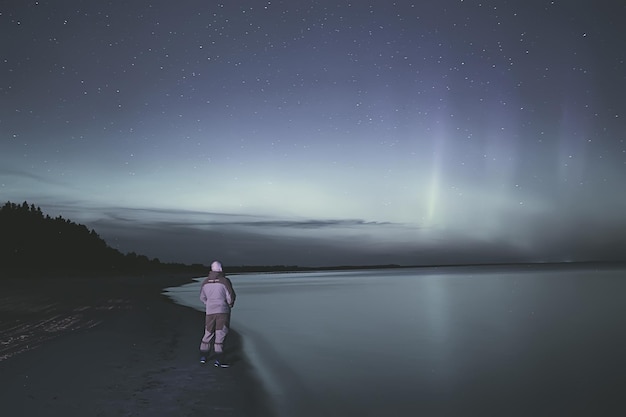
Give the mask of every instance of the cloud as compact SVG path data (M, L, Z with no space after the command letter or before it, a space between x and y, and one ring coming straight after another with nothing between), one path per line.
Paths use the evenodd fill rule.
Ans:
M5 177L12 179L11 182L24 180L33 181L40 183L51 185L65 185L63 182L54 180L48 177L41 175L36 174L32 172L21 169L8 168L4 167L0 169L0 178Z
M57 210L70 211L81 217L101 217L96 222L103 225L110 223L133 224L139 227L173 227L208 228L216 226L225 227L239 227L267 229L271 228L288 229L324 229L358 227L391 226L395 223L368 221L361 219L288 219L274 218L270 216L197 211L170 209L112 207L101 210L95 207L90 209L86 207L79 209L74 205L67 205L61 206L57 205ZM91 216L85 213L85 209L92 212Z
M625 260L626 248L626 221L610 218L605 220L585 217L584 210L556 221L554 216L545 216L527 220L524 231L518 224L519 233L485 234L478 230L421 228L414 225L386 222L372 222L359 219L289 219L267 216L167 209L113 207L101 208L76 202L66 202L53 207L65 217L94 229L107 243L123 252L134 252L166 262L201 263L206 264L215 258L231 265L293 265L308 266L393 264L410 265L539 262L603 260Z
M298 265L302 266L396 264L412 265L417 264L445 264L483 262L519 262L529 260L515 246L504 242L481 242L468 237L457 237L450 235L434 239L420 233L420 229L397 224L369 222L355 219L339 220L283 220L211 213L209 217L216 217L211 221L189 218L176 221L148 220L147 216L137 222L133 221L138 211L133 211L134 215L129 216L118 213L96 221L92 225L109 244L124 252L133 251L168 262L207 263L212 259L219 259L228 264L247 265ZM396 239L395 232L401 233L402 239ZM202 218L208 213L199 213Z

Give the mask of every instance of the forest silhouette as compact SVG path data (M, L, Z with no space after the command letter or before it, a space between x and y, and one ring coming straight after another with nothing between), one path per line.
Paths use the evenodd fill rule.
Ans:
M163 263L157 258L150 259L146 256L132 252L124 254L118 250L109 246L95 231L61 216L53 218L44 214L40 208L25 201L21 204L7 202L0 210L0 271L65 272L141 273L157 270L185 271L202 274L209 268L201 264ZM359 268L396 268L400 265L352 266L306 267L294 265L232 265L227 267L229 272L266 272L350 269Z
M76 271L129 272L159 268L174 267L181 268L184 264L162 264L158 258L150 259L146 256L132 252L124 254L108 245L96 232L61 216L54 218L44 214L40 208L26 202L19 204L8 202L0 209L0 265L3 269L18 270Z

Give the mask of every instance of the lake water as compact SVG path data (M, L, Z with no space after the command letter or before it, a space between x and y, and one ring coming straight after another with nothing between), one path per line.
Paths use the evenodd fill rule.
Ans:
M626 408L626 270L522 267L423 268L296 273L229 275L239 298L232 314L232 328L244 336L244 348L271 395L279 417L304 416L593 416L625 416ZM204 311L198 297L199 282L167 291L176 302Z

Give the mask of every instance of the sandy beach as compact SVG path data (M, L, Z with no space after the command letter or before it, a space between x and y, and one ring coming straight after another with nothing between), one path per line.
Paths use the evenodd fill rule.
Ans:
M3 278L0 282L0 402L4 414L12 416L207 416L271 416L264 393L252 368L242 353L242 339L233 328L225 346L232 366L228 370L198 363L198 350L204 319L202 312L174 304L161 294L163 288L190 282L192 277L163 273L154 275L117 277Z

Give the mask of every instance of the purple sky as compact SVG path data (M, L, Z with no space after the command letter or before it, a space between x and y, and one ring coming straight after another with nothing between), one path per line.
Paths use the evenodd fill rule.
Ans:
M93 228L112 246L168 261L203 264L219 258L226 264L326 265L396 263L402 264L626 259L626 50L623 46L626 5L616 1L488 1L450 0L414 1L156 1L108 2L23 0L0 4L0 200L20 203L26 200L53 216L60 215Z

